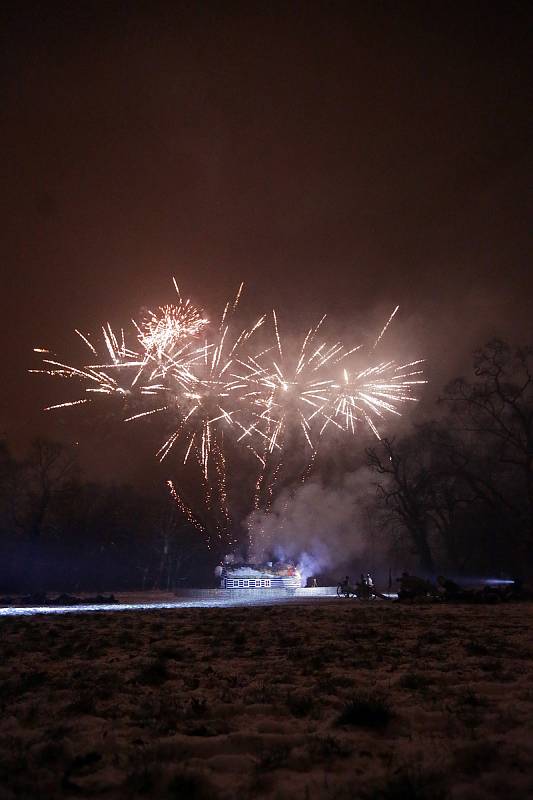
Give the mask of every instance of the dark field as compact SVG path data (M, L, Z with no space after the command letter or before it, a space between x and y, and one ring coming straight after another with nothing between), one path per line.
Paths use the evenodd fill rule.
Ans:
M385 603L368 607L353 601L334 600L300 605L40 617L1 620L0 709L0 798L191 798L207 800L267 798L402 800L456 798L525 798L533 796L533 671L531 657L532 604L488 606L400 606Z

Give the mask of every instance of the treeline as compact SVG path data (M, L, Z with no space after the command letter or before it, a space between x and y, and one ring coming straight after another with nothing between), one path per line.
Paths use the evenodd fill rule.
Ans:
M201 538L176 509L164 487L149 494L127 486L106 485L83 480L75 449L56 442L35 440L25 459L15 459L5 442L0 444L0 595L12 592L81 591L97 591L129 589L169 589L199 578L205 558Z
M529 347L515 348L495 339L474 355L472 379L460 378L449 384L439 402L434 420L417 427L408 435L395 440L385 440L367 451L368 461L377 478L377 507L383 528L391 541L408 548L416 555L421 571L428 576L445 569L464 575L511 574L529 577L533 571L533 350Z

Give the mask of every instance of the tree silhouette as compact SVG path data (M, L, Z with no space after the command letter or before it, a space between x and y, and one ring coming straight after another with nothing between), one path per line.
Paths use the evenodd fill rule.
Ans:
M402 525L408 533L415 551L418 556L422 570L431 575L434 571L434 564L429 542L429 511L431 502L430 473L421 461L422 451L416 438L398 441L383 439L379 448L369 448L367 452L369 466L382 478L377 486L378 496L388 512L388 522L391 526Z
M523 530L528 548L533 547L533 348L527 347L513 349L502 340L493 340L474 355L474 381L470 382L461 377L448 386L444 399L467 441L476 441L483 454L483 469L472 470L465 464L462 470L474 489L483 494L488 503L504 505ZM499 478L497 482L492 478L496 472Z

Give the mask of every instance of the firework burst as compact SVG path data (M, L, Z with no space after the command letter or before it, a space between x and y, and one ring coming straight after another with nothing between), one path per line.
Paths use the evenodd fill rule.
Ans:
M423 364L422 359L405 364L399 365L394 361L383 362L356 372L343 371L343 380L333 385L331 391L332 397L330 406L331 420L340 421L345 430L355 434L360 424L366 424L377 438L381 438L378 426L388 414L401 416L400 406L405 402L416 402L417 398L413 394L414 388L428 382L422 378L423 369L412 369Z
M254 374L248 376L248 381L256 386L257 391L249 393L254 405L253 422L241 435L240 440L253 433L258 433L266 442L265 453L272 453L275 449L283 450L285 437L297 427L302 434L306 444L311 451L315 451L318 440L328 423L339 426L328 411L331 402L331 394L336 385L331 373L343 360L356 351L358 347L347 349L339 340L330 345L326 340L317 341L317 336L326 316L308 331L294 358L289 352L289 348L283 345L276 312L272 311L275 346L264 353L269 357L269 365L255 370Z
M198 337L210 321L193 305L189 299L183 300L175 279L173 280L178 298L178 304L168 304L158 308L157 312L148 311L141 323L132 322L138 331L138 338L144 357L160 367L164 376L167 365L172 363L174 356L181 353L185 342L190 344L189 340Z
M122 328L118 335L108 323L96 337L75 330L90 355L81 366L68 365L46 348L34 348L42 356L42 369L30 370L76 381L83 390L78 398L48 406L46 410L93 403L99 395L111 395L122 400L122 417L127 423L154 415L163 415L171 431L156 452L162 462L175 448L184 469L189 462L198 465L203 493L203 515L195 512L181 497L175 480L167 482L173 499L190 523L207 532L207 515L215 515L214 533L207 536L209 546L217 539L221 547L235 546L227 496L227 452L229 440L255 454L258 465L252 508L268 510L272 504L276 482L280 480L288 447L306 454L299 479L305 481L315 463L320 442L330 428L353 434L366 425L379 439L380 428L388 415L400 415L403 403L415 401L415 389L425 382L420 360L399 364L395 361L378 361L376 351L399 307L395 308L361 365L366 348L328 340L321 335L325 316L306 333L297 349L283 339L275 310L267 326L263 315L251 327L237 328L236 317L243 286L239 287L234 299L226 304L218 325L213 324L190 300L183 299L174 280L178 301L146 313L127 336ZM252 347L259 337L262 346ZM271 336L261 333L270 327Z

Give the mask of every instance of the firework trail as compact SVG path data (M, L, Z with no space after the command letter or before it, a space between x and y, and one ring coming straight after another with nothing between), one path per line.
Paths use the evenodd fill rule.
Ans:
M375 349L385 334L393 319L399 309L399 305L397 305L389 317L382 329L374 344L373 350Z
M140 354L126 347L123 330L118 338L108 323L101 328L101 340L97 340L97 346L92 343L88 337L76 329L75 333L79 336L95 359L79 367L69 365L50 357L42 359L45 368L29 370L30 372L41 373L76 380L84 386L85 397L66 403L49 406L47 410L51 408L59 408L69 405L91 402L93 394L120 395L124 397L129 393L131 386L126 383L120 383L120 379L128 372L137 371L143 367L144 361ZM34 348L34 351L49 356L54 355L51 351L43 348ZM102 355L99 360L97 347L101 346Z

